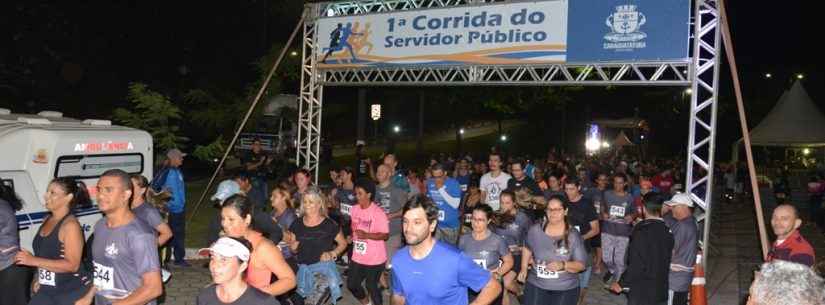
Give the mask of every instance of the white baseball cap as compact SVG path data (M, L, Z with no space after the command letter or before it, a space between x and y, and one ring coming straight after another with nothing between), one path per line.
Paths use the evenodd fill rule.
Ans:
M236 257L245 262L249 261L250 257L250 249L235 239L228 237L221 237L208 248L203 248L198 251L199 255L205 256L215 254L225 257Z
M692 207L695 205L694 204L690 197L687 193L677 193L669 200L664 202L664 204L669 206L684 205L688 207Z
M211 198L211 200L218 200L222 202L229 197L240 192L240 187L236 181L232 180L223 180L219 185L216 192Z

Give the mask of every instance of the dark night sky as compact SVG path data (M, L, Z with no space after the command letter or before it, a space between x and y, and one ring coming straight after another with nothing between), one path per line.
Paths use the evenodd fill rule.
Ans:
M0 22L0 107L12 108L14 112L34 112L45 109L59 109L75 117L107 116L113 107L123 105L127 83L137 81L148 83L151 87L173 97L184 89L203 88L241 92L256 76L251 63L265 53L271 44L285 41L298 18L302 1L239 0L235 1L67 1L56 2L21 1L3 6ZM811 1L784 1L780 4L757 1L731 1L728 5L737 57L746 97L757 100L753 116L762 116L787 86L793 73L804 73L806 88L821 108L825 109L821 50L815 46L822 35L819 12ZM331 103L353 103L353 88L332 88L325 93ZM726 68L722 73L722 99L731 103L730 77ZM623 100L639 93L638 89L616 90ZM764 80L763 73L773 73L774 79ZM738 130L738 126L722 123L722 127ZM624 115L632 115L632 107L626 107ZM184 65L187 71L185 75L179 72ZM758 118L750 118L753 125Z

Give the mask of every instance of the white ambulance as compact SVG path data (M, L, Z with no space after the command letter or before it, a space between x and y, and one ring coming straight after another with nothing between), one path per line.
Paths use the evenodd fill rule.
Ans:
M127 127L113 125L107 120L80 120L64 117L61 112L44 111L35 115L12 113L7 109L0 108L0 182L12 187L23 203L23 208L16 213L20 237L21 247L30 251L33 239L48 212L44 205L44 195L50 181L57 177L73 177L85 183L94 203L95 199L97 180L102 173L110 169L121 169L131 174L137 173L152 179L153 151L151 135L144 131ZM92 232L93 226L102 216L95 202L91 207L75 209L74 213L78 218L87 237Z

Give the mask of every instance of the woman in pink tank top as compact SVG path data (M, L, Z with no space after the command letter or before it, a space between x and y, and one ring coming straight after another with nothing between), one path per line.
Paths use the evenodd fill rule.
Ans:
M268 239L252 228L252 203L246 196L238 194L228 198L223 202L221 212L221 225L226 236L247 239L253 247L245 280L250 285L273 296L277 296L286 293L296 286L295 274L284 259L279 249ZM273 273L278 280L272 282Z

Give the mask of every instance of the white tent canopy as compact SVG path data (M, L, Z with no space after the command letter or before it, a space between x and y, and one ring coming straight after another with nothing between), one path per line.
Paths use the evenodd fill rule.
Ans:
M751 142L752 146L802 147L812 147L825 146L825 116L814 103L798 79L790 89L784 92L776 104L760 123L750 131ZM733 144L731 161L738 162L739 148L744 139L740 139Z
M789 91L785 92L774 107L758 125L750 131L751 141L753 146L793 146L798 147L825 146L825 116L814 103L800 82L796 81Z

